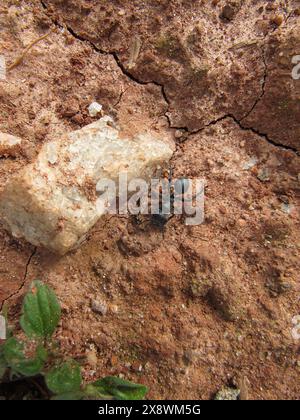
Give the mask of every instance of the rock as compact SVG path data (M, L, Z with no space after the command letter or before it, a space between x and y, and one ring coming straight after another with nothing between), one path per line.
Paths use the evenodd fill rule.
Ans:
M133 138L120 138L118 130L113 127L113 120L109 117L105 117L96 122L44 145L35 162L25 167L7 183L0 195L0 214L4 227L11 232L14 237L24 238L35 246L43 246L61 255L80 245L88 232L107 211L107 201L103 196L97 197L96 190L96 184L102 179L108 178L118 184L120 172L126 173L129 183L132 179L139 178L149 180L154 172L171 158L173 151L170 144L156 138L150 133L140 134Z
M15 157L20 153L21 149L22 140L20 138L13 136L12 135L0 132L0 156L6 156Z
M103 316L107 314L108 309L107 305L103 302L100 302L96 300L92 300L91 303L91 307L94 312L99 314L103 315Z
M243 164L242 168L243 170L247 170L251 169L257 165L258 161L259 160L255 157L251 157L248 161Z
M0 55L0 80L6 80L6 62L4 56Z
M281 205L281 209L283 213L285 213L289 215L291 214L294 208L294 206L287 203L282 203Z
M0 340L5 340L6 338L6 321L4 316L0 315Z
M92 102L88 108L89 115L92 117L96 117L102 110L102 105L96 102Z
M240 396L240 390L238 389L232 388L226 387L228 388L224 388L217 393L215 397L215 400L238 400L239 394Z
M261 182L266 182L270 181L270 177L269 170L266 168L262 168L264 169L259 170L257 177Z

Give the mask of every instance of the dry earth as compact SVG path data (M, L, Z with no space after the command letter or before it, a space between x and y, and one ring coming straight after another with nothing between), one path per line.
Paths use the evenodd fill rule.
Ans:
M150 128L165 136L172 136L178 146L171 162L175 175L206 179L206 220L202 226L187 227L180 218L174 217L163 231L142 220L109 216L97 224L81 248L62 258L13 239L4 230L0 230L0 303L9 303L12 319L18 319L22 298L31 281L39 277L55 289L63 307L63 317L57 336L63 352L74 357L82 363L86 380L114 373L150 386L149 399L211 399L220 388L229 385L241 387L243 399L299 399L300 344L291 335L293 317L300 314L299 261L300 239L299 221L300 193L300 80L292 80L292 56L300 54L300 1L154 0L133 1L65 0L24 1L2 0L0 7L0 51L11 64L30 42L55 29L46 39L37 44L0 84L0 130L24 138L22 153L17 157L2 156L0 160L1 187L17 170L33 160L45 141L93 122L86 109L94 99L104 105L104 113L112 115L127 134ZM107 312L103 316L93 310L93 299L100 303Z

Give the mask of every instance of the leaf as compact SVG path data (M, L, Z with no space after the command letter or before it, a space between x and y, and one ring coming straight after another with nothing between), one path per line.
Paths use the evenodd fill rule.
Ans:
M54 368L46 374L45 380L49 390L56 394L67 394L75 392L80 391L82 379L80 367L74 360L70 360L55 368Z
M139 400L143 399L148 391L147 387L143 385L137 384L115 377L110 376L97 381L89 385L89 393L91 390L90 386L92 386L96 389L99 394L99 396L110 395L114 397L119 400Z
M3 354L7 364L13 371L19 374L30 377L30 376L34 376L41 372L47 359L47 352L42 346L38 346L34 358L26 358L24 354L24 345L15 338L12 337L6 341L3 347Z
M7 363L4 357L3 352L3 346L0 346L0 383L7 369L8 368Z
M54 292L46 285L39 281L34 281L31 286L31 290L25 297L23 305L23 313L20 322L22 328L28 338L48 338L52 336L59 322L61 314L61 308Z
M97 386L96 383L92 383L85 386L83 390L84 394L85 395L87 399L98 400L114 400L115 398L111 395L106 393L105 389L101 386Z
M55 395L55 396L50 399L52 400L65 401L69 401L82 400L85 396L85 395L83 391L73 391L75 392L70 392L62 394Z

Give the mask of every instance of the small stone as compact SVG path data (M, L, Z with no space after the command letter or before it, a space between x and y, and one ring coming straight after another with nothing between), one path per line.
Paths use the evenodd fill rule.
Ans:
M89 115L92 117L96 117L102 110L103 106L100 104L96 102L92 102L88 108Z
M177 139L179 139L183 136L183 132L180 130L176 130L174 136L175 134L175 138Z
M0 315L0 340L5 340L6 338L6 321L4 316Z
M237 221L237 225L240 227L245 227L247 224L246 220L242 219L240 219Z
M257 166L258 160L256 157L253 157L251 158L247 162L243 164L242 168L243 170L247 170L252 169L256 164Z
M108 308L106 304L105 303L94 300L92 300L91 305L92 310L96 313L103 315L103 316L107 314L108 310Z
M291 214L294 208L294 206L287 203L283 203L282 202L281 207L282 212L283 212L289 215Z
M2 55L0 55L0 80L6 80L6 64L5 57Z
M22 141L20 138L13 136L12 135L0 132L0 156L5 156L16 157L21 151L21 145Z
M270 181L270 179L269 170L266 168L259 170L257 177L261 182L266 182Z
M217 393L215 397L215 400L225 400L223 401L230 400L238 400L239 394L240 396L240 390L238 389L232 388L226 387L228 388L224 388Z

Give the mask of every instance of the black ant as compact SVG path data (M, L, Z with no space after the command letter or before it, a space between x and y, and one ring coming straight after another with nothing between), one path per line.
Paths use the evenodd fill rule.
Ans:
M173 182L172 177L172 169L163 173L163 185L159 189L159 196L152 191L152 198L157 199L159 203L159 213L151 215L151 223L159 228L163 228L175 215L175 202L179 196L183 202L185 194L189 191L190 187L190 181L185 178L180 178Z

